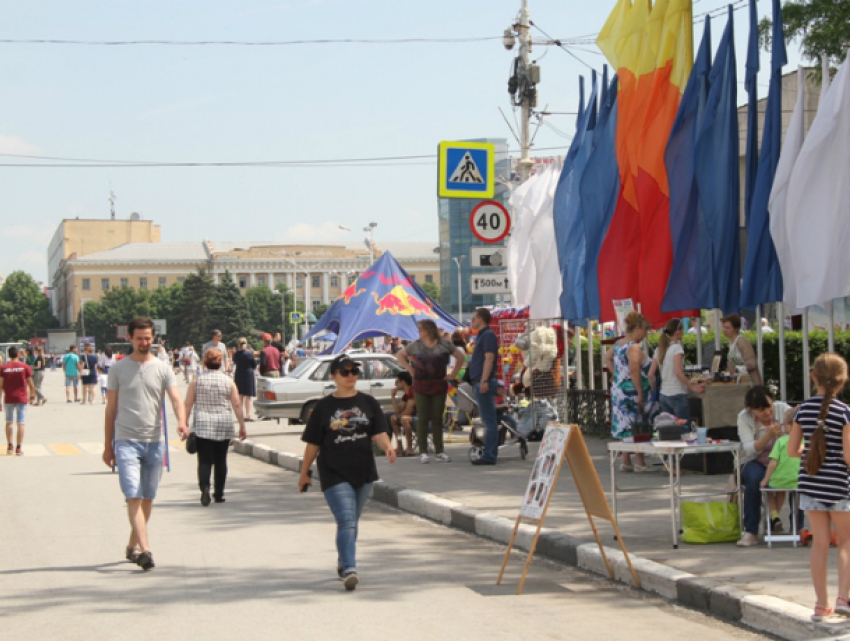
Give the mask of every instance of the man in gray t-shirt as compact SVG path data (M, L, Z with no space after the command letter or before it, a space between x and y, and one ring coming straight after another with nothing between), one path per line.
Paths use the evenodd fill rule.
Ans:
M222 356L222 361L221 372L229 373L231 369L231 365L227 349L224 343L221 342L222 332L215 328L212 333L212 337L211 341L204 344L202 348L201 357L201 361L209 349L215 349L221 352Z
M166 394L171 401L178 424L177 433L184 439L188 434L184 407L176 386L176 379L168 364L156 358L151 352L153 336L153 322L147 318L136 318L127 326L134 352L110 368L107 390L107 406L105 414L105 440L103 460L110 467L117 467L121 488L127 503L131 532L125 558L136 563L145 570L151 569L154 564L148 540L147 527L162 471L164 447L169 445L161 442L161 410Z

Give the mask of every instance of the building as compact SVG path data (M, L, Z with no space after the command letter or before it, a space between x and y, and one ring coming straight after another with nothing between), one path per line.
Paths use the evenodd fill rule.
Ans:
M51 244L50 256L63 256L57 263L49 263L55 312L62 326L69 326L76 321L81 305L90 301L99 301L107 290L123 287L150 289L169 286L202 268L219 284L227 273L243 294L252 287L265 286L272 288L283 282L293 291L297 300L307 301L310 310L333 303L370 263L370 252L360 244L300 244L280 245L267 242L228 242L210 241L163 243L159 241L159 227L148 222L152 233L147 240L127 241L103 248L104 241L91 253L80 253L97 244L75 237L77 232L106 236L116 222L146 222L139 221L89 220L85 226L68 225L79 221L66 221L61 223ZM384 251L389 251L419 284L429 283L440 284L440 270L435 242L392 243L379 247L375 259Z
M439 259L441 290L441 306L458 317L468 318L477 307L493 305L500 301L496 298L506 299L510 296L498 297L494 295L471 295L471 276L476 273L485 273L492 270L479 268L471 269L470 264L471 247L485 245L472 232L469 220L472 210L482 201L477 199L439 198ZM493 143L496 147L495 161L496 182L494 198L489 200L495 200L509 208L511 168L506 139L479 139L465 142L480 142ZM493 248L504 246L505 241L488 245ZM459 299L462 299L462 313L459 313ZM457 286L460 272L460 291Z

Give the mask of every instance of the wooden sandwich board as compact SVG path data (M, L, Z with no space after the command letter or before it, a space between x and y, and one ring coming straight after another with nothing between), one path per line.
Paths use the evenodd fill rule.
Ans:
M610 522L623 553L636 586L640 588L640 581L633 567L580 429L577 425L550 424L543 437L520 510L497 582L500 586L520 526L523 521L536 523L537 527L522 574L517 593L521 595L526 578L546 516L563 464L567 462L609 575L613 579L615 574L608 560L594 521L594 517Z

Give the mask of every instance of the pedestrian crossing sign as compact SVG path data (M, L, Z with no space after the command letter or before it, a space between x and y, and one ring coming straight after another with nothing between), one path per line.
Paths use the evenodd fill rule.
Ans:
M301 324L305 320L301 313L296 311L290 313L290 324L295 325Z
M494 197L495 177L495 144L489 143L454 141L444 141L439 144L439 173L438 196L444 198L464 198L487 199Z

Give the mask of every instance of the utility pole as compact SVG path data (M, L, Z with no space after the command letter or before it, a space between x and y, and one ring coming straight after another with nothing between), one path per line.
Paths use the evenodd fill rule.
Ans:
M504 31L503 44L506 49L510 50L514 47L517 37L519 41L519 51L513 67L512 75L507 84L513 106L521 108L520 139L521 156L518 163L522 183L529 178L534 163L530 155L531 140L530 129L531 113L537 102L536 84L541 80L539 66L531 64L532 39L530 32L531 23L527 0L523 0L516 24Z

